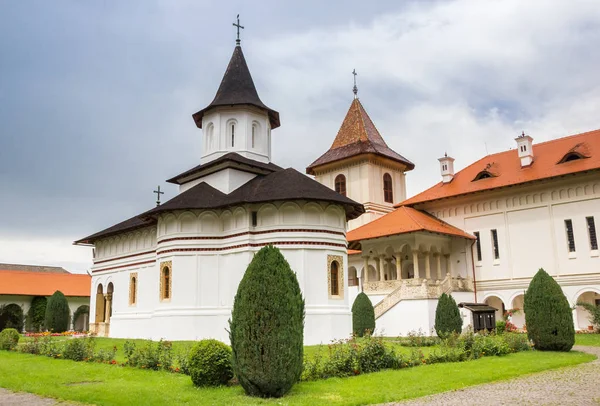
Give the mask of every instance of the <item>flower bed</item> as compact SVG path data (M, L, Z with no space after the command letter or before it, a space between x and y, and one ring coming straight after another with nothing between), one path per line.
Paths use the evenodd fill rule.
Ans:
M31 333L25 333L24 336L27 337L34 337L32 338L39 337L37 338L50 336L53 337L74 337L78 338L82 337L86 337L88 336L88 332L83 332L69 331L61 333L53 333L46 331L47 332Z

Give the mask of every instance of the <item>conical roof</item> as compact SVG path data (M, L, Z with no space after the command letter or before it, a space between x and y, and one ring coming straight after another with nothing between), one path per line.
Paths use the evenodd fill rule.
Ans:
M241 46L237 45L235 48L218 90L212 102L206 107L193 115L194 120L198 128L202 128L202 118L205 112L214 107L220 106L251 105L266 111L269 116L271 128L276 128L280 126L279 113L269 108L260 100L248 67L243 54Z
M328 151L307 167L306 172L309 174L314 174L314 168L329 163L358 155L371 153L385 157L403 164L410 170L414 169L414 164L388 147L359 100L355 98L352 103L333 143Z

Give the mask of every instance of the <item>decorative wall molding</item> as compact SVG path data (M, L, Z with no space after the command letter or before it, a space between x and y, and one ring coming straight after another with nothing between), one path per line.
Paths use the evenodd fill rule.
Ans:
M342 256L334 255L327 255L327 270L328 290L328 294L330 299L344 299L344 265ZM332 295L332 291L331 287L332 283L331 272L331 266L334 261L337 262L338 266L337 284L338 288L338 295Z
M348 245L344 244L332 243L328 242L308 241L272 241L274 242L254 243L248 243L222 247L208 247L186 248L177 248L161 250L157 252L157 255L176 252L210 252L223 251L241 248L252 247L261 247L269 245L277 246L284 245L294 245L317 246L328 246L342 248L346 249Z

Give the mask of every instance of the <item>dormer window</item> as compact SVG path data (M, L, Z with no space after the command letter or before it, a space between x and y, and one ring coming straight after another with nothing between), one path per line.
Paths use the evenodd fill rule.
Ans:
M571 161L588 158L577 152L569 152L557 163L560 164Z
M473 181L477 181L482 179L491 178L495 176L489 172L485 170L482 170L473 180Z

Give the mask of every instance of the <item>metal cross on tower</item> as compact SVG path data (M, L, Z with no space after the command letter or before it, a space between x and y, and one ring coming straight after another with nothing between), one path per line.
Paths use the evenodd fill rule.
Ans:
M240 45L241 40L240 39L240 28L243 29L245 27L240 25L239 13L237 16L237 24L233 22L233 26L237 27L237 35L236 44L239 45Z
M356 83L356 78L357 74L355 68L352 73L354 77L354 84L353 89L354 97L357 98L357 93L358 91Z
M152 192L157 194L157 198L156 205L159 206L160 204L160 195L165 193L163 192L161 192L160 189L160 184L156 190Z

